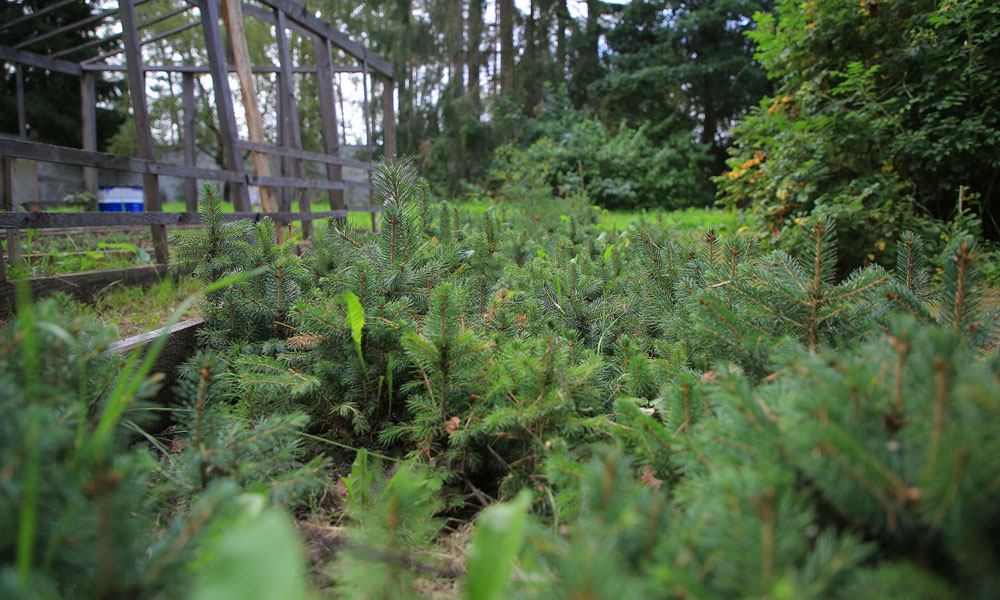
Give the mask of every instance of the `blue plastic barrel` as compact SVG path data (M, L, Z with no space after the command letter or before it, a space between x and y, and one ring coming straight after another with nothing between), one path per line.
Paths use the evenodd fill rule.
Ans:
M143 212L143 188L135 186L115 186L111 187L99 188L98 205L100 212Z

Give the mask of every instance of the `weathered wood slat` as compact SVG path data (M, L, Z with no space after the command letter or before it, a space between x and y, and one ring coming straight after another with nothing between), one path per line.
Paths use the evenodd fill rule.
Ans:
M305 179L286 177L265 177L249 176L248 179L253 185L313 189L338 190L343 190L351 188L369 188L370 184L366 182L356 181L331 181L319 179Z
M131 213L69 212L27 212L1 211L0 216L0 229L45 229L75 227L140 226L151 225L200 225L200 214L196 212L153 212ZM242 219L259 220L267 216L276 221L285 222L334 218L347 218L348 211L361 212L371 212L370 207L351 207L347 209L316 212L246 212L224 213L222 218L226 221L234 221Z
M330 164L345 166L361 169L368 170L372 169L371 163L344 158L333 155L273 145L256 143L241 140L239 144L241 148L283 156L308 160Z
M82 19L33 37L18 43L15 47L19 49L35 43L79 28L92 22L102 20L106 17L119 13L119 6L115 7L96 13ZM136 7L151 0L136 0L135 5Z
M196 136L196 125L197 111L195 101L195 89L194 74L184 73L182 77L182 109L184 157L185 165L192 167L196 166L197 159ZM198 202L198 189L196 177L187 177L184 184L186 209L191 212L197 211Z
M19 212L5 211L0 213L0 229L43 229L63 227L90 227L128 225L134 226L146 225L198 224L197 213L154 213L150 212L136 213L65 212Z
M49 54L48 57L55 58L72 54L75 52L121 38L124 32L119 32L102 38L98 37L73 47ZM172 17L187 11L192 7L189 6L181 6L137 25L137 29L141 30L166 20Z
M329 23L318 18L303 5L293 0L260 0L261 3L275 9L283 11L290 20L315 34L328 38L338 47L359 60L367 61L372 68L386 76L393 77L393 66L382 57L368 50L362 45L352 40L346 35L337 30Z
M334 85L332 67L332 48L329 40L317 37L314 40L315 59L317 70L317 80L322 134L325 156L340 158L340 149L336 105L334 97ZM329 204L331 209L341 209L345 207L344 191L330 190L329 195ZM328 181L343 181L342 165L327 163L326 167Z
M87 151L97 151L96 92L95 87L95 76L91 73L83 72L80 78L81 102L81 120L82 148ZM88 191L96 196L98 192L98 174L96 169L91 167L83 167L82 172L83 186Z
M176 401L174 394L174 387L179 377L178 368L198 350L198 332L204 325L203 318L194 318L179 322L170 327L161 328L117 341L109 347L109 352L125 354L136 350L144 355L160 337L167 336L165 341L153 363L150 373L161 373L164 377L152 401L162 406L167 406ZM158 429L167 427L171 422L162 416L158 424L151 424L153 428L150 432L155 433Z
M33 12L11 20L5 23L0 24L0 31L15 26L33 19L55 10L76 2L78 0L61 0L45 7L38 9Z
M288 21L283 11L275 8L275 29L279 60L281 71L278 78L281 99L279 103L280 109L280 141L282 146L298 150L302 148L297 102L295 96L294 78L292 72L293 61L289 50L287 36ZM286 210L291 208L291 200L294 195L298 195L298 207L300 212L311 212L311 195L302 189L295 191L285 188L283 198ZM282 175L303 178L306 173L301 159L282 157ZM302 227L303 238L308 240L312 233L312 223L303 220ZM240 0L231 0L238 5Z
M163 72L192 73L197 74L210 72L210 68L205 65L159 64L144 64L143 69L148 72ZM84 72L124 72L127 68L123 65L114 65L103 63L85 63L80 65ZM271 74L281 72L280 67L269 65L256 65L251 67L252 72L260 74ZM332 71L336 73L362 73L362 67L346 66L331 66ZM307 66L292 66L292 73L317 73L317 67L305 65ZM230 72L235 72L235 66L226 66Z
M159 264L109 270L88 272L56 276L29 278L22 281L31 287L31 298L36 300L56 292L64 292L82 299L88 299L100 290L115 282L121 282L128 285L148 284L159 280L166 276L168 271L167 265ZM7 314L13 311L16 305L15 283L10 281L0 281L0 314Z
M226 61L225 44L219 24L220 18L218 0L198 0L206 51L211 69L213 92L219 124L220 139L223 151L224 167L237 175L238 185L230 189L229 199L239 211L247 211L251 209L248 187L242 183L245 179L245 168L241 154L236 143L239 138L239 131L237 127Z
M395 94L395 84L393 79L389 77L383 77L384 90L383 97L383 111L384 155L388 161L396 159L396 123L394 98Z
M119 0L120 17L123 34L124 51L126 55L128 88L140 157L149 161L155 161L155 145L152 135L147 103L145 74L142 69L143 60L135 11L135 0ZM145 209L152 212L160 212L162 208L157 174L143 173L143 190ZM157 262L166 263L170 260L165 227L161 225L152 225L151 234Z
M193 167L140 159L124 156L53 145L0 136L0 155L17 157L48 162L86 166L122 171L181 177L194 177L216 181L243 182L243 177L230 171L198 167Z
M0 60L17 63L28 66L41 68L72 75L79 75L82 70L79 64L63 60L50 58L39 54L6 46L0 46Z
M183 24L149 38L141 40L139 44L140 47L148 45L167 38L187 30L197 27L201 24L199 20ZM89 59L86 62L90 63L106 59L126 52L125 48L107 51Z

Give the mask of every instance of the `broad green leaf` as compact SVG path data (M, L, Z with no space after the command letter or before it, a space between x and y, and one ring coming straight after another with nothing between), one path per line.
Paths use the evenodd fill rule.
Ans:
M344 291L343 296L346 304L347 312L347 320L352 332L352 336L359 359L364 364L361 347L362 337L362 332L365 322L365 315L364 310L357 296L352 291Z
M307 597L305 558L296 532L288 516L278 509L266 506L266 498L255 494L247 494L237 499L245 509L216 536L207 540L203 552L208 561L198 568L193 596L197 600L236 598L243 600L300 599Z
M523 489L513 501L493 505L482 512L476 523L474 537L467 553L468 574L465 591L465 600L493 600L501 597L506 586L507 578L520 549L527 517L527 512L531 502L531 493Z

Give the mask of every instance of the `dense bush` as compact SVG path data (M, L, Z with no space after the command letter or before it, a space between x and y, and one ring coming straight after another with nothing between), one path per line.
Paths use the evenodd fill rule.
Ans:
M223 225L216 193L208 188L202 207L204 230L175 234L177 266L190 267L206 283L202 350L183 367L174 426L158 436L144 430L135 404L152 386L132 356L122 369L101 350L111 336L87 334L49 303L27 312L0 335L3 428L0 515L11 542L0 547L8 590L43 584L56 595L145 595L206 589L242 577L218 566L252 553L270 533L287 540L287 524L275 504L291 509L310 538L314 585L339 598L405 598L464 593L465 597L812 598L906 596L908 583L927 598L995 598L1000 558L991 537L1000 525L997 501L1000 360L996 357L997 310L982 303L978 268L983 252L970 238L956 238L942 257L928 260L918 235L902 235L893 271L872 265L838 278L836 224L824 217L805 221L806 240L794 253L762 251L752 238L707 233L697 248L677 242L665 228L641 226L613 238L594 229L596 211L589 203L535 193L523 202L496 204L478 215L430 201L408 162L380 166L373 180L385 210L378 234L332 228L301 258L275 242L271 223ZM302 592L301 561L287 547L283 596ZM135 517L102 534L101 515L110 505ZM471 543L453 528L485 506ZM118 582L107 577L114 556L131 557ZM74 523L79 536L74 547L60 542ZM934 264L942 265L938 284L929 275ZM454 558L468 548L467 570Z
M738 127L730 171L718 179L725 202L758 210L769 224L776 242L790 249L802 240L801 219L818 212L836 220L847 243L843 244L845 266L889 259L895 237L906 229L918 230L938 249L955 233L941 222L955 221L955 229L977 232L980 220L987 236L997 238L997 174L1000 168L1000 101L993 87L1000 73L1000 9L992 3L973 0L938 2L931 0L881 2L845 0L815 2L780 1L774 13L757 15L757 28L749 35L758 43L758 56L780 87L773 97L765 98Z
M496 186L529 176L534 172L558 195L584 194L601 207L612 209L653 207L671 209L708 205L712 193L703 175L709 161L707 146L696 143L689 132L674 133L661 143L653 141L648 134L649 123L634 129L623 122L613 129L583 112L572 109L564 93L554 92L549 94L536 119L524 125L523 137L530 145L510 143L497 149L489 177Z

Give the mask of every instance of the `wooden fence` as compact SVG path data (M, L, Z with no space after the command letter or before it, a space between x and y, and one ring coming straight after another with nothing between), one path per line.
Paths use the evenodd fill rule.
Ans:
M370 201L370 182L344 180L344 166L371 172L373 149L372 91L378 77L382 84L382 152L387 159L395 156L395 118L393 68L387 61L352 40L294 0L187 0L185 5L160 12L144 22L137 22L135 7L155 0L119 0L118 6L7 46L0 45L0 61L12 63L16 75L19 134L0 136L3 182L0 230L6 230L9 263L20 265L20 230L29 229L149 226L157 266L136 267L135 272L158 277L169 259L166 232L168 226L197 224L197 181L204 180L222 183L236 211L225 216L229 219L270 217L282 224L301 220L304 238L310 237L314 219L343 219L353 210L374 213L380 211ZM44 207L52 203L38 197L37 161L81 166L85 189L97 194L99 169L139 174L143 177L144 213L28 212L20 209L27 204ZM26 115L23 82L23 69L74 75L80 78L82 148L58 146L31 140ZM156 160L147 104L145 73L158 71L182 73L184 165ZM126 73L138 143L138 157L97 152L95 77L115 71ZM278 143L269 143L251 121L248 141L239 136L229 72L239 74L250 123L255 95L251 73L276 73L278 85ZM366 161L341 157L334 80L339 72L363 75ZM222 168L205 168L196 165L196 132L195 77L209 74L223 160ZM208 64L145 64L142 48L200 26L208 59ZM303 150L292 77L294 72L316 77L323 153ZM244 15L273 25L279 65L250 65L242 30ZM109 25L118 20L122 31L47 55L31 51L32 45L57 35L66 35L95 21ZM186 212L163 212L158 185L160 175L184 178ZM35 293L64 289L75 291L95 285L94 274L29 279ZM314 65L293 65L286 36L289 31L312 39L316 58ZM253 185L275 195L277 210L252 212L249 190ZM75 63L60 57L88 47L117 40L122 46ZM197 9L199 18L142 39L142 30L189 13ZM0 249L0 310L10 307L14 284L6 280L5 255ZM344 191L355 186L369 191L368 206L346 205ZM311 194L315 189L328 191L329 210L312 212ZM0 25L0 30L40 17L58 7L54 5ZM304 160L325 166L325 178L307 178ZM280 173L272 176L267 155L278 157ZM127 269L107 272L107 276L132 281ZM354 65L334 65L337 55L355 61ZM225 39L219 22L225 20L230 38ZM243 153L251 155L254 169L248 169ZM126 62L107 62L120 54ZM297 194L298 211L290 207ZM76 0L63 0L57 5L67 5ZM226 47L234 58L228 64Z

